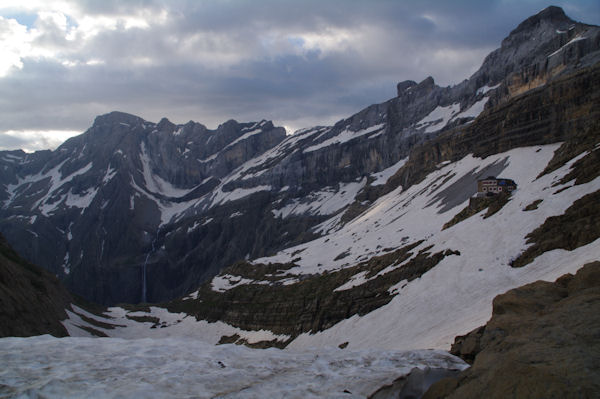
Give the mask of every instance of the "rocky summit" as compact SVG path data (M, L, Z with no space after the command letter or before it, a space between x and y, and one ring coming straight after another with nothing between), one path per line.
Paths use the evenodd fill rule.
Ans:
M58 276L74 293L101 304L162 302L187 295L231 265L266 257L339 231L373 209L383 197L399 189L407 190L446 163L458 161L469 155L484 157L520 147L564 142L576 134L597 132L600 46L600 28L571 20L560 8L550 7L523 22L504 39L500 47L485 58L480 69L468 79L452 87L439 87L431 76L421 82L405 81L398 84L396 98L371 106L331 126L305 128L290 135L269 121L240 123L230 119L213 131L196 122L177 125L164 118L156 124L119 111L99 116L84 134L70 139L54 151L41 151L29 154L19 151L0 151L0 231L22 256ZM334 264L354 266L426 238L400 231L397 245L371 248L358 258ZM453 209L475 192L466 184L479 176L474 172L456 187L453 200L444 202L443 210ZM500 173L507 165L499 161L487 171ZM314 260L314 273L319 272L320 260ZM291 269L299 255L287 260ZM345 247L334 254L344 259ZM339 316L348 318L356 311Z

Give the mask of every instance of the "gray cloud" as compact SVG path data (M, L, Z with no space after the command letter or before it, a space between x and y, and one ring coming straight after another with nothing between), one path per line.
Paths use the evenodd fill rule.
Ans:
M11 130L85 130L98 114L120 109L157 122L163 115L180 124L192 119L213 127L230 118L246 121L267 118L295 128L316 124L330 124L370 104L384 101L393 96L397 81L408 79L420 80L431 74L442 86L457 83L476 70L488 52L499 46L501 41L519 22L549 5L539 0L451 1L426 0L417 2L390 0L361 1L343 0L319 1L238 1L216 2L182 1L112 1L73 0L74 8L68 10L50 9L66 15L66 28L52 13L27 26L42 33L30 42L39 52L21 55L23 66L0 78L0 132ZM600 5L595 1L558 1L572 18L598 24L600 17ZM19 144L14 135L0 134L0 148L12 148ZM85 31L85 19L99 23ZM39 10L28 9L22 15L31 15Z

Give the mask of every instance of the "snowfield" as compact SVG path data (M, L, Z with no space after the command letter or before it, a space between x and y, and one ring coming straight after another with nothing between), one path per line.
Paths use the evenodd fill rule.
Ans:
M83 338L55 338L48 335L30 338L4 338L0 340L0 396L26 398L172 398L365 398L381 387L410 372L413 367L420 367L465 369L466 363L444 352L423 350L408 352L365 350L357 351L334 349L296 352L274 349L260 350L234 345L214 346L195 339L179 338L149 339Z
M493 297L508 290L540 279L551 281L566 273L573 273L586 263L600 259L600 239L573 251L556 250L545 253L530 264L516 270L508 264L527 247L525 236L551 216L560 215L579 198L600 189L600 178L574 187L573 182L552 186L568 173L573 163L586 154L581 154L556 171L538 178L560 144L520 148L481 159L470 155L455 163L445 163L423 181L405 190L399 188L378 200L362 215L343 227L325 223L331 229L330 233L311 242L286 249L271 257L256 259L255 263L285 263L294 260L298 266L285 272L300 276L348 267L403 246L423 240L412 252L414 257L421 249L433 246L428 252L435 253L449 249L460 252L459 256L448 256L423 276L410 282L402 282L392 289L398 293L390 303L362 317L356 315L324 331L314 334L303 333L290 344L290 348L328 347L349 341L349 348L415 349L422 348L448 349L456 336L464 334L487 322L491 315ZM445 230L442 226L468 205L469 197L476 192L476 179L490 174L513 179L518 185L509 202L496 214L484 220L485 210ZM368 281L360 273L336 290L344 290ZM543 200L536 210L524 211L524 207L539 199ZM380 274L402 266L391 266Z

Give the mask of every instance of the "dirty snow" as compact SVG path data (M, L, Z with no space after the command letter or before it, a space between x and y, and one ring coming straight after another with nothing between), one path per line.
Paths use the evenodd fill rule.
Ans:
M451 368L463 369L467 366L460 360L444 352L423 350L411 352L381 351L353 351L334 349L296 352L273 349L258 350L236 345L214 346L199 340L181 337L160 339L78 338L56 338L47 335L31 338L0 338L0 362L3 366L0 381L2 392L12 397L77 398L83 397L106 398L288 398L365 398L381 387L410 372L413 367Z

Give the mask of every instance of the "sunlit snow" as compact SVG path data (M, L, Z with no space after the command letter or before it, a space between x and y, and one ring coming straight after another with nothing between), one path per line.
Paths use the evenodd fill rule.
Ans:
M485 323L490 316L493 297L510 289L539 279L552 280L565 273L575 271L585 263L600 258L600 240L570 252L561 250L551 251L524 268L514 269L507 264L527 247L525 236L544 222L547 217L561 214L577 199L600 188L600 177L586 184L574 186L570 184L551 186L569 171L577 157L558 170L538 178L560 144L515 149L481 159L470 155L457 162L443 165L421 182L404 191L401 187L376 201L366 212L342 228L314 241L286 249L271 257L256 259L256 263L285 263L293 261L299 266L288 270L289 274L307 275L351 266L385 252L387 248L397 248L421 240L425 241L413 250L413 256L421 249L433 245L429 252L433 253L448 249L460 251L460 255L447 256L435 267L420 278L396 287L398 294L389 304L362 317L356 316L320 333L302 335L290 344L293 348L335 344L343 340L350 341L350 347L361 348L371 347L405 349L429 347L448 348L454 337ZM514 179L519 186L508 203L496 214L485 220L481 213L443 231L442 226L468 204L469 196L475 193L477 175L487 175L487 167L495 167L503 177ZM544 199L536 210L526 212L522 209L537 199ZM363 281L364 276L358 275L342 289ZM385 326L374 331L372 325Z

